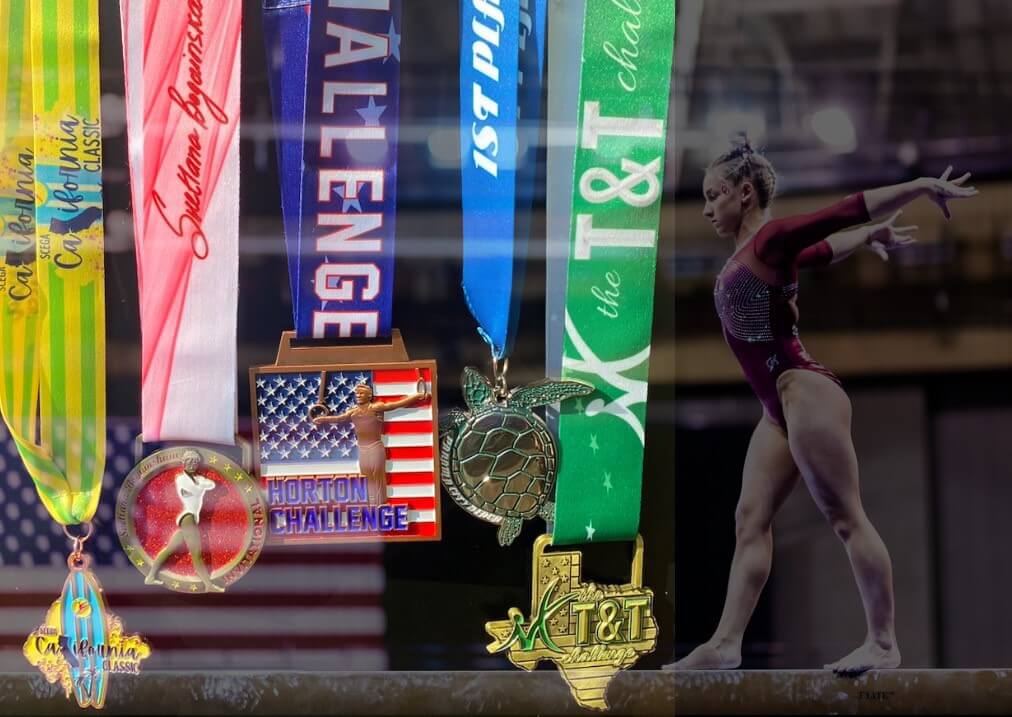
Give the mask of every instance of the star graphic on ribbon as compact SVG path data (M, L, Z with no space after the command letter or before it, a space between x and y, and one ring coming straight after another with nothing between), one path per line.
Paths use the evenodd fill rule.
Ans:
M401 36L397 32L392 17L390 23L389 30L386 36L388 37L390 50L388 56L384 60L384 64L392 55L400 63L400 44Z
M326 299L321 299L321 310L326 310L328 303ZM343 199L344 197L343 190L334 189ZM342 211L346 210L349 204L349 200L344 200L344 207ZM328 257L324 257L324 264L329 263ZM315 279L311 279L310 282L311 284L315 285ZM353 203L358 204L357 199ZM359 206L359 212L361 209Z
M596 434L591 434L590 439L589 448L596 454L599 449L599 447Z
M387 105L376 105L374 97L370 96L367 106L355 110L363 119L365 126L380 126L379 118L386 109Z
M605 470L604 475L603 487L610 493L610 491L613 487L611 480L611 473L606 471Z
M593 526L592 520L590 520L588 525L584 527L586 531L587 540L593 540L593 537L596 530Z
M347 213L349 207L361 213L362 211L359 199L345 199L345 187L335 187L332 191L343 200L342 212Z

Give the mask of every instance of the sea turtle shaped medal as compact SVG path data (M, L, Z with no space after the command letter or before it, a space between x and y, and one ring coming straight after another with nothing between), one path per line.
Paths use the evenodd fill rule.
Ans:
M548 500L556 478L557 450L555 440L544 423L531 408L591 393L594 387L577 382L543 380L497 396L496 387L472 367L464 369L462 380L463 392L468 411L452 410L441 420L441 481L455 502L476 517L499 525L498 538L500 545L509 545L521 531L522 521L539 515L548 521L553 518L555 504Z

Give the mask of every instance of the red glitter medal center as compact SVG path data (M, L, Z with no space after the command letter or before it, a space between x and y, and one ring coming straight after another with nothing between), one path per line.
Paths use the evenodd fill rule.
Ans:
M216 488L205 493L198 521L203 559L212 574L229 564L244 552L248 544L250 526L247 507L235 485L217 472L206 468L200 473L215 483ZM137 495L133 510L138 542L148 556L154 557L162 550L178 527L178 520L184 510L177 495L175 479L183 470L171 467L155 475ZM188 551L184 545L166 561L163 569L189 577L197 577Z

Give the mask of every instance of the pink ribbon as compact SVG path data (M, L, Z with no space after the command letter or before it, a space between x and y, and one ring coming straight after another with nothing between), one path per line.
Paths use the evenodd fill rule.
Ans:
M126 83L127 118L142 338L142 428L144 441L193 440L234 444L236 413L236 335L238 276L238 230L240 67L242 3L229 0L120 0Z

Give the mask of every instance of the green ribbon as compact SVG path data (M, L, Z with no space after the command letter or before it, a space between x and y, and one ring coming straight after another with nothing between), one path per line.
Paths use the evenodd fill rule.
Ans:
M560 451L553 544L633 540L639 529L648 369L658 229L661 203L666 124L673 57L675 13L674 0L593 0L584 17L581 70L566 283L562 378L591 383L596 391L587 398L563 403L558 423Z

